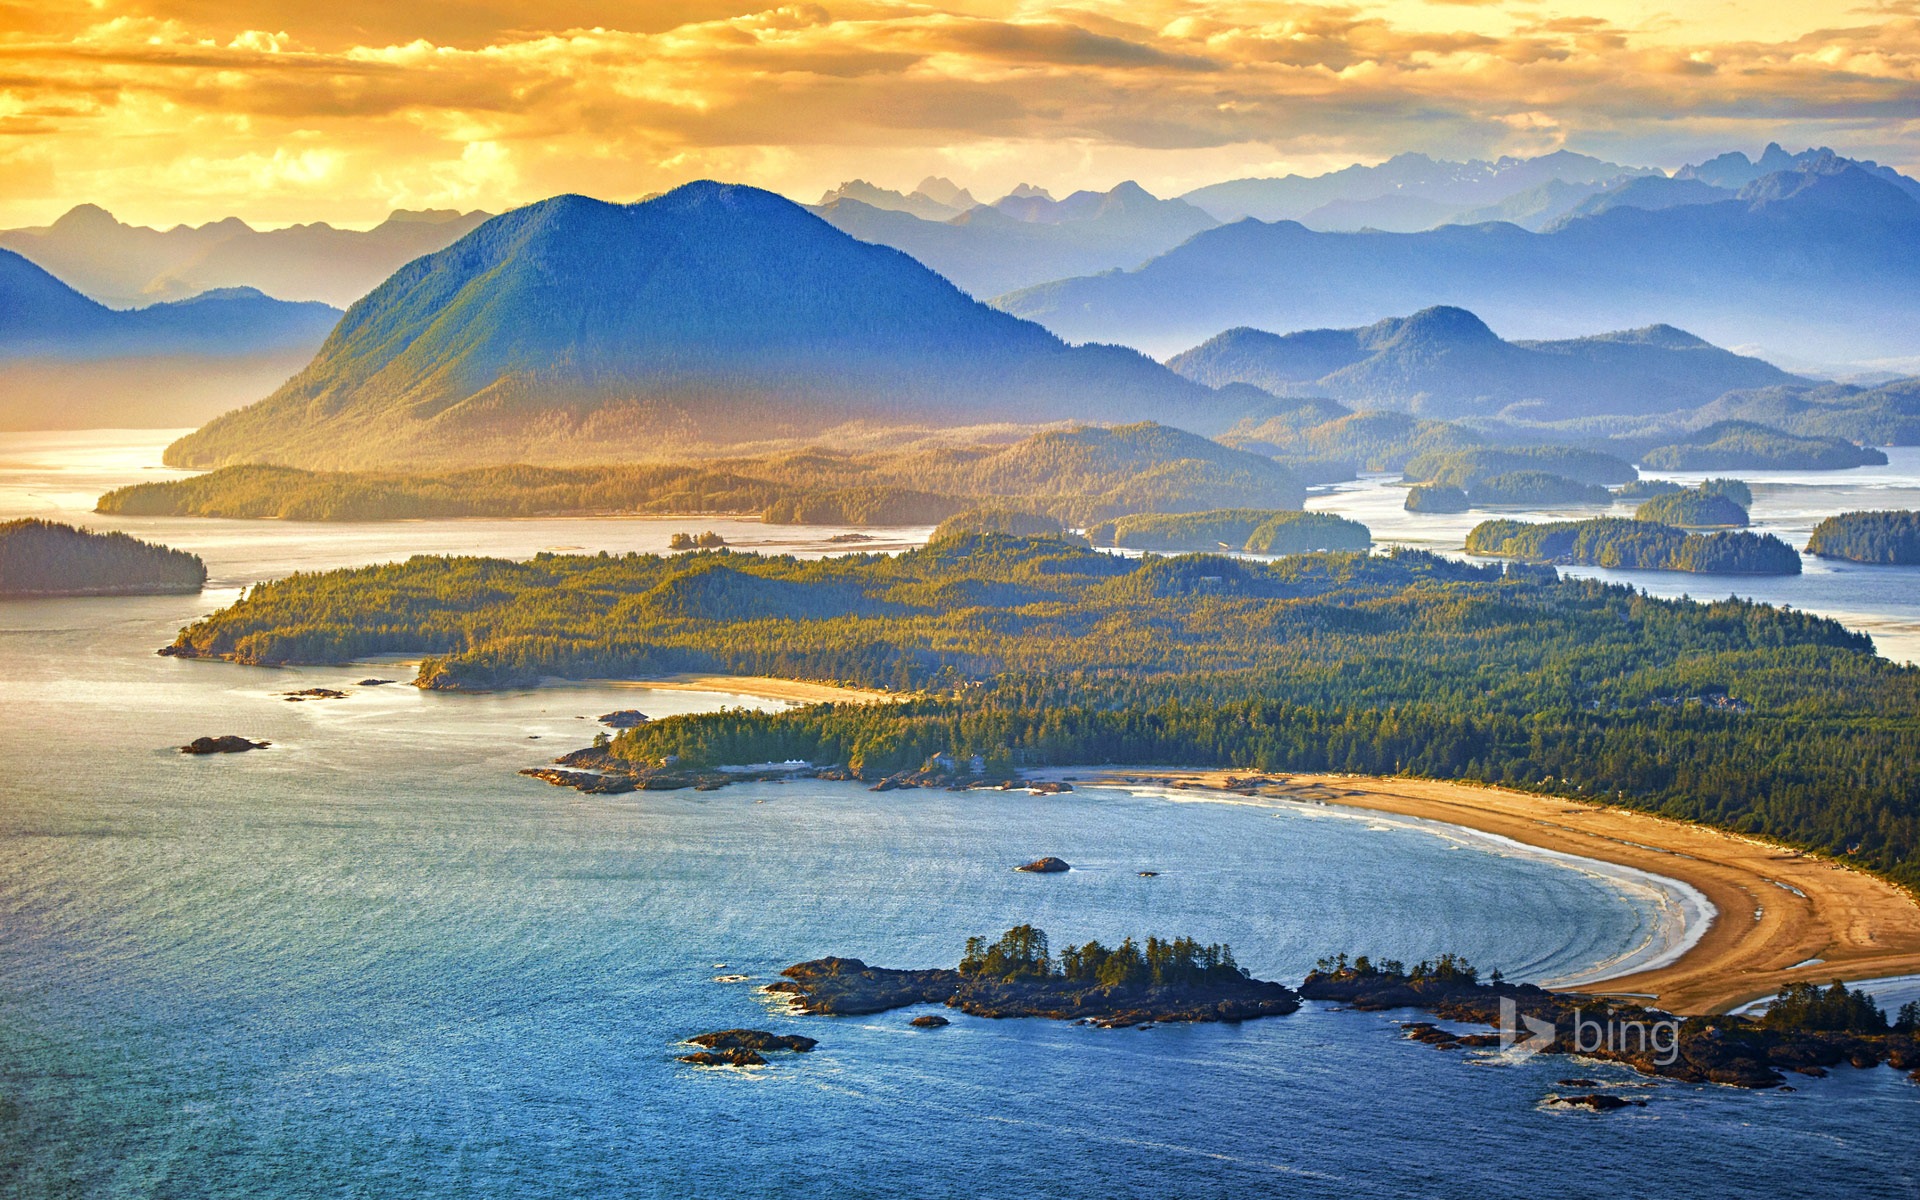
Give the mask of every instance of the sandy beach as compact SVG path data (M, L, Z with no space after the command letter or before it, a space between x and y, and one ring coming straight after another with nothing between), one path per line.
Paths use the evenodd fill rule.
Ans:
M596 685L656 690L709 692L739 695L809 704L822 703L871 703L900 700L902 695L827 683L776 678L681 673L641 679L571 681L592 683Z
M1255 794L1300 803L1340 805L1453 824L1536 847L1641 870L1687 884L1706 897L1717 914L1695 943L1670 964L1582 985L1582 991L1653 999L1662 1009L1687 1014L1723 1012L1775 994L1785 982L1871 979L1920 973L1920 904L1890 883L1831 861L1763 841L1621 808L1454 783L1365 777L1292 775L1267 777ZM1075 776L1080 782L1223 788L1246 772L1120 768L1049 771L1043 777Z

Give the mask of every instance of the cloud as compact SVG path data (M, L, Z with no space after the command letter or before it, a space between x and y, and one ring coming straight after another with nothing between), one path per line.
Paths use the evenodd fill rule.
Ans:
M1798 138L1911 164L1920 82L1920 25L1902 0L1784 40L1687 39L1671 25L1632 27L1596 8L1373 7L1264 0L976 0L769 4L564 0L538 10L547 28L525 29L534 9L506 4L293 3L289 0L50 0L0 36L0 163L12 163L0 224L43 219L82 199L168 222L237 212L258 220L375 219L396 201L502 207L563 189L630 197L710 174L811 194L847 175L970 168L987 190L1023 177L1064 186L1135 176L1163 191L1222 175L1330 165L1412 149L1453 157L1593 146L1635 161Z

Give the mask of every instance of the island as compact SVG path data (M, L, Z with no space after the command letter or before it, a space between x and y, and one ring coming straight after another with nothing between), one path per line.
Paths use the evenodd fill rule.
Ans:
M924 1004L940 1004L982 1018L1042 1017L1114 1028L1166 1022L1236 1022L1297 1011L1300 996L1283 984L1254 979L1234 962L1230 946L1219 944L1202 945L1192 938L1148 938L1143 946L1128 938L1112 949L1095 940L1051 954L1045 932L1022 924L989 945L983 938L970 938L958 968L906 970L872 967L858 959L832 957L791 965L766 992L789 996L795 1011L816 1015L861 1015Z
M1407 462L1403 474L1408 483L1442 483L1470 490L1475 483L1501 475L1531 473L1551 475L1589 485L1622 485L1638 478L1638 471L1623 458L1601 451L1554 445L1484 446L1434 450L1416 455Z
M1749 512L1739 501L1723 493L1702 488L1675 491L1650 498L1640 505L1634 515L1634 520L1685 528L1717 527L1724 528L1745 528L1749 523Z
M1807 982L1786 985L1760 1018L1726 1015L1682 1017L1628 998L1553 991L1493 978L1484 981L1466 960L1448 954L1413 966L1344 955L1322 960L1299 988L1300 997L1370 1011L1416 1008L1450 1021L1504 1027L1502 1033L1456 1034L1424 1021L1403 1023L1406 1036L1444 1050L1522 1046L1525 1054L1573 1055L1621 1064L1647 1076L1751 1088L1781 1087L1785 1070L1818 1077L1841 1063L1867 1069L1884 1063L1920 1077L1920 1003L1908 1004L1892 1022L1871 998L1835 981L1825 988ZM1563 1085L1590 1086L1592 1081L1568 1080Z
M180 753L188 755L199 755L237 753L269 748L271 742L257 741L237 735L200 736L179 748Z
M1165 426L1144 422L1129 425L1048 430L1015 443L851 453L834 447L814 446L759 455L677 463L615 463L561 467L523 464L444 471L317 471L266 465L225 466L190 478L122 487L98 498L97 512L116 515L343 521L610 514L698 515L735 514L778 524L930 526L969 510L1008 508L1041 513L1075 525L1134 512L1183 512L1231 506L1292 510L1300 508L1305 487L1297 476L1273 460Z
M1472 504L1466 492L1460 487L1448 484L1416 484L1409 489L1403 505L1406 511L1437 513L1459 513L1468 511Z
M1920 511L1854 511L1827 518L1813 529L1805 552L1821 557L1868 564L1889 565L1920 565Z
M33 597L187 594L200 593L208 577L205 565L197 555L138 540L120 532L99 533L41 519L21 519L0 523L0 597L28 598Z
M1609 505L1614 495L1598 483L1586 483L1544 471L1519 471L1495 475L1475 480L1468 485L1466 492L1472 507L1541 507L1571 505Z
M1712 574L1759 575L1798 575L1802 570L1799 554L1774 535L1735 531L1695 534L1657 522L1604 517L1581 521L1531 523L1511 520L1484 521L1469 532L1464 548L1471 555L1508 558L1531 562Z
M1669 471L1744 470L1839 470L1868 465L1886 465L1888 459L1882 451L1835 437L1799 436L1753 422L1733 420L1714 423L1675 442L1645 451L1640 462L1647 469Z
M676 532L669 538L669 549L674 551L705 550L723 548L728 545L726 539L716 532L709 530L696 535L683 532Z

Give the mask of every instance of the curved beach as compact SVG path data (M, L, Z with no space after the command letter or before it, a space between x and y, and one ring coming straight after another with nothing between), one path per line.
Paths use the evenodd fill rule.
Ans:
M1457 826L1531 847L1676 881L1711 905L1705 928L1684 929L1673 952L1628 956L1601 978L1579 980L1579 990L1651 1000L1669 1011L1686 1014L1725 1012L1773 995L1786 983L1869 979L1920 973L1920 904L1887 881L1777 844L1617 807L1440 781L1321 775L1266 776L1256 794L1278 800L1368 810ZM1224 789L1244 772L1116 767L1062 772L1087 783ZM1686 919L1698 923L1698 905L1687 905Z

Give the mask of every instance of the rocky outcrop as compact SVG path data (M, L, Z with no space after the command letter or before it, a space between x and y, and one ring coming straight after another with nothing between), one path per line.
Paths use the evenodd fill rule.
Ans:
M817 1015L863 1015L923 1004L942 1004L972 1015L992 1018L1033 1017L1079 1021L1110 1028L1169 1022L1233 1022L1294 1012L1300 1004L1297 994L1282 984L1241 976L1238 982L1189 986L1098 986L1052 977L1026 977L1004 980L967 975L952 969L901 970L872 967L857 959L832 957L794 965L782 972L784 979L765 988L768 993L788 995L796 1011Z
M709 1067L737 1067L764 1066L768 1061L759 1053L749 1050L728 1050L724 1051L702 1051L679 1056L677 1061L691 1065Z
M1534 1053L1571 1054L1620 1064L1644 1075L1694 1083L1715 1083L1748 1088L1776 1088L1786 1083L1782 1071L1830 1068L1845 1063L1864 1068L1886 1062L1904 1071L1920 1065L1920 1043L1912 1033L1867 1034L1774 1028L1733 1015L1682 1017L1646 1006L1570 992L1552 992L1533 985L1465 979L1415 978L1399 972L1343 968L1311 972L1301 986L1300 996L1372 1011L1415 1007L1452 1022L1501 1026L1503 1002L1510 1002L1516 1028L1507 1042L1524 1041ZM1457 1034L1424 1021L1405 1024L1408 1037L1445 1050L1506 1045L1499 1034Z
M217 737L207 736L200 737L179 748L181 754L198 755L236 753L268 748L272 743L265 741L256 741L235 735L225 735Z
M740 1028L708 1033L688 1038L688 1043L715 1051L738 1050L764 1051L779 1050L803 1053L812 1051L818 1044L817 1039L800 1035L780 1035L765 1031Z
M1070 864L1060 858L1052 856L1047 856L1019 866L1012 869L1019 872L1048 874L1055 873L1064 873L1071 870Z
M288 701L298 702L313 699L340 699L346 697L346 693L340 690L321 687L315 687L281 694Z
M912 1026L922 1028L936 1028L948 1026L952 1023L946 1017L934 1014L928 1014L913 1018L909 1023Z
M616 729L630 729L648 722L651 718L638 710L618 710L601 715L597 719L600 723Z

